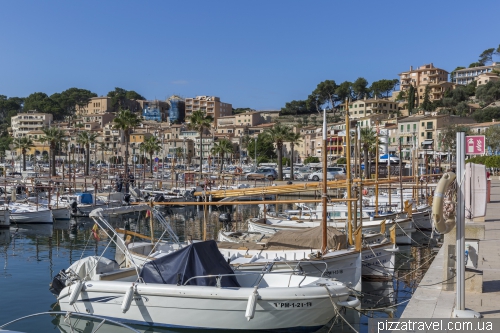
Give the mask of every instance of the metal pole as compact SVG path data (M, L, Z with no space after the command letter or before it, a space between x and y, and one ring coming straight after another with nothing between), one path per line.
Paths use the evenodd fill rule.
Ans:
M457 263L456 278L457 284L456 307L457 310L465 310L465 260L464 256L465 252L465 205L464 184L462 184L463 175L465 170L465 132L457 132L456 136L457 152L457 186L456 231L456 251Z
M399 138L399 173L400 191L400 201L401 211L402 213L404 208L403 199L403 194L402 175L402 146L401 144L402 138Z
M346 182L347 198L351 200L351 186L352 182L351 169L350 165L351 163L351 155L350 132L349 108L349 102L346 97L346 113L345 117L346 131L346 167L347 175ZM352 222L352 205L350 201L347 204L348 211L347 222L349 226ZM353 245L352 232L352 228L348 228L349 231L351 231L348 236L349 244Z
M323 139L322 156L323 178L322 205L322 246L321 250L323 255L326 251L327 243L327 151L326 147L327 137L326 112L326 108L323 111Z

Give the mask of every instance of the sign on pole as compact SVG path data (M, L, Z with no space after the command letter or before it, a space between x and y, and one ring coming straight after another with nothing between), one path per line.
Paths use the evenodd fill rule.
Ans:
M472 135L470 136L466 136L466 150L465 154L470 155L476 155L476 154L480 155L485 154L486 145L485 144L485 136L483 135Z

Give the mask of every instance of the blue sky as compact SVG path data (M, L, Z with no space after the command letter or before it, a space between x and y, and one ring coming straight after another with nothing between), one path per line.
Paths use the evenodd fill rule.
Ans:
M54 1L19 1L3 1L0 12L0 94L23 97L39 91L51 94L73 87L84 88L103 96L116 87L136 91L149 99L164 99L173 94L189 97L200 95L214 95L236 107L250 107L256 109L280 109L286 102L296 99L305 99L321 80L332 79L339 83L363 76L369 81L397 78L398 73L430 62L449 71L460 65L465 66L475 61L483 50L500 45L500 19L500 1L372 1L344 1L328 0L306 1L281 0L269 1L188 1L151 0L147 1Z

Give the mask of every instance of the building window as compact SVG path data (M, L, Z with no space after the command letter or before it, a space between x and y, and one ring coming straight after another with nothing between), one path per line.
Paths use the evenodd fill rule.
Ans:
M424 132L421 132L421 137L424 137Z
M401 132L404 132L404 125L401 125Z

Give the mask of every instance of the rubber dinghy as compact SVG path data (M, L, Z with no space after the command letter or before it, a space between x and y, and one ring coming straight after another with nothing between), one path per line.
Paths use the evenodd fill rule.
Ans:
M121 269L115 262L104 258L92 257L81 259L54 279L51 291L57 295L61 310L92 314L116 319L125 323L153 326L194 328L203 329L277 330L305 329L310 330L324 326L335 316L337 307L360 305L359 301L351 296L347 287L338 281L295 274L286 274L259 272L234 272L224 259L213 240L193 244L144 264L142 268Z

